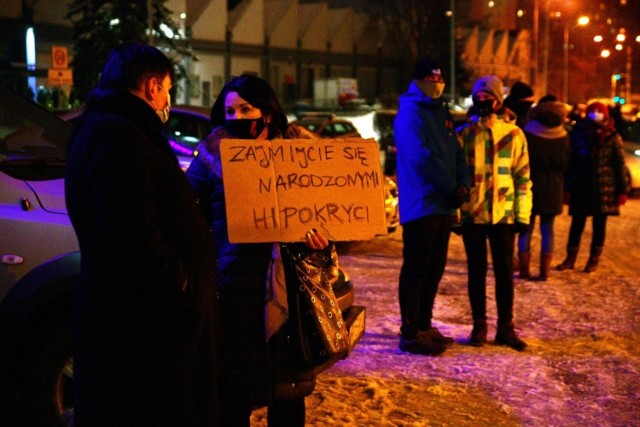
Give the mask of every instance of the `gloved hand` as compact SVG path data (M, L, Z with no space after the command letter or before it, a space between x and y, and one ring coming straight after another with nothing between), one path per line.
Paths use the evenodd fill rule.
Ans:
M565 205L569 205L570 203L570 193L566 192L564 192L563 195L563 204Z
M622 206L625 205L628 199L628 195L626 194L622 194L618 195L618 206Z
M455 195L454 196L452 200L452 207L456 209L460 207L463 203L469 200L469 188L465 185L459 185L456 189Z
M516 222L515 225L515 232L519 234L523 234L528 232L529 228L529 225L521 222Z

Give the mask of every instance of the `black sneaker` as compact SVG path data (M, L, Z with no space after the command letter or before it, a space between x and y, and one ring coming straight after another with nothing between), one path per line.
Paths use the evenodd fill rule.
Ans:
M433 341L440 343L446 346L447 347L451 346L454 342L454 339L450 337L442 335L438 329L434 327L432 327L428 329L423 332L430 337Z
M407 338L401 335L399 346L400 350L416 354L429 355L433 356L441 354L447 349L444 344L432 340L424 331L420 331L414 338Z
M518 351L522 351L526 349L527 345L524 341L519 338L516 333L514 328L514 324L512 323L499 324L497 332L495 338L495 344L507 346L513 349Z

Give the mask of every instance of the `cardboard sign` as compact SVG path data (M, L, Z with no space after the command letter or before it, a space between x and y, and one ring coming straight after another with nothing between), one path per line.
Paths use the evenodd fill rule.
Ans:
M374 140L352 139L246 140L226 139L221 142L221 152L229 241L235 243L304 241L306 232L314 227L331 240L367 240L379 234L387 234L384 201L384 177L380 169L377 144Z

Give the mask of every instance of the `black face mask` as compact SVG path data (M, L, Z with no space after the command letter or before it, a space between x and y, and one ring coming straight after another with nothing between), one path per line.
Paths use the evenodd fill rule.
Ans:
M479 117L487 117L493 113L493 107L494 99L487 99L483 100L474 101L474 108L476 112Z
M224 125L225 129L235 137L241 139L256 139L261 134L265 127L264 118L261 117L256 119L244 119L226 120Z

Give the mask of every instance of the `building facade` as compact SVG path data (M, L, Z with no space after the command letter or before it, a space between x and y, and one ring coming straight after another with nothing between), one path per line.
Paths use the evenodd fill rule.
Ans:
M320 0L169 0L166 5L174 13L173 18L182 28L182 37L187 37L197 59L185 59L183 64L190 77L188 82L181 82L177 103L210 106L226 81L236 74L251 73L269 80L285 104L311 100L313 96L313 81L318 78L335 77L357 78L359 96L366 100L393 98L405 90L412 67L401 54L402 46L396 46L386 37L381 23L353 2ZM472 0L458 0L456 7L457 36L463 39L464 52L461 57L474 76L491 73L500 76L508 85L518 80L532 81L531 50L531 31L515 28L526 26L514 18L507 29L501 16L513 15L513 2L492 10L494 21L504 23L497 28L486 28L485 11ZM39 0L31 4L32 16L28 16L20 2L0 2L0 26L2 33L0 51L5 63L18 68L26 66L24 32L30 20L33 25L35 38L35 73L38 85L49 86L48 71L53 66L52 46L65 46L71 62L73 41L71 24L65 17L68 7L55 0ZM459 92L468 92L473 81L469 81Z

